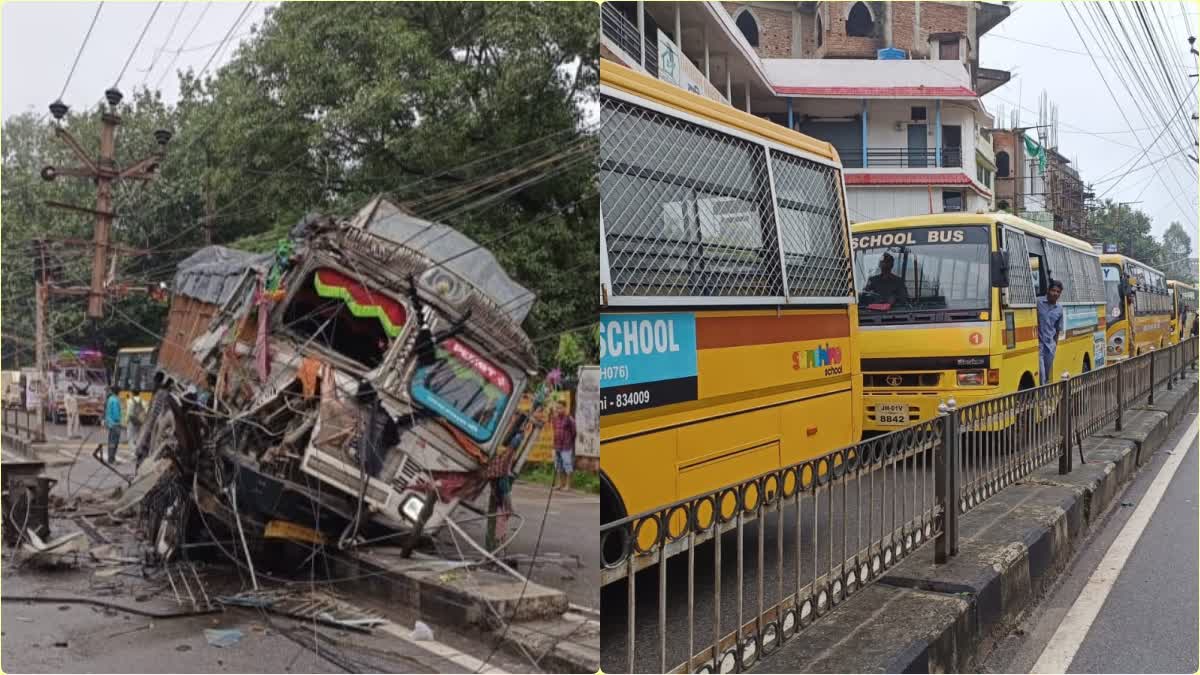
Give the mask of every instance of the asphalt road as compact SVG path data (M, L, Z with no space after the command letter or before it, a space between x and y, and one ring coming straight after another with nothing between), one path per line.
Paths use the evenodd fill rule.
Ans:
M1200 449L1193 437L1177 470L1119 573L1092 624L1087 626L1067 672L1075 673L1194 673L1200 665L1196 637L1200 632L1198 609L1200 582L1198 496L1200 492ZM1091 536L1056 585L1012 634L1000 643L982 667L983 672L1030 672L1111 546L1140 503L1174 447L1196 416L1187 416L1147 466L1143 468Z
M3 629L0 667L6 672L294 672L344 672L338 661L367 672L461 672L465 666L446 659L440 645L435 651L385 636L360 636L334 630L323 631L322 656L286 637L285 629L308 644L317 642L311 626L276 618L272 627L259 612L234 610L212 617L154 620L82 606L4 602L0 616ZM514 488L514 508L528 520L508 551L524 570L533 569L533 580L566 591L572 602L589 607L599 605L597 528L599 497L575 492L554 492L536 566L520 557L531 558L546 505L547 486L519 484ZM83 426L84 440L67 441L62 425L46 425L48 443L39 450L40 458L48 461L46 473L59 481L51 494L77 502L81 511L93 511L124 481L90 456L103 437L101 428ZM4 595L73 595L125 603L139 593L130 589L140 581L122 572L115 577L97 578L91 565L49 574L22 568L6 550L2 568ZM529 672L529 662L492 649L471 627L432 625L437 642L509 672ZM247 583L230 564L206 566L206 583L236 591ZM243 632L242 641L228 649L207 645L204 628L237 628ZM159 588L137 606L158 611L177 611L169 588ZM403 607L387 607L386 615L401 626L412 627L419 618ZM127 474L133 471L131 450L122 445L117 468ZM68 519L52 522L54 538L79 528ZM349 602L373 607L368 598L357 598L348 588L336 590Z

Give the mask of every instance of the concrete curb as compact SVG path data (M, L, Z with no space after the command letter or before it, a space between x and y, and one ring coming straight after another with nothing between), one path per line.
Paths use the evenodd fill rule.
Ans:
M1076 464L1071 474L1059 476L1056 463L1049 463L1018 484L1004 489L960 519L960 553L945 565L934 566L932 547L927 545L805 631L801 639L787 643L752 669L763 672L972 672L979 660L1039 598L1069 562L1079 541L1106 510L1149 455L1158 450L1176 424L1197 405L1197 375L1191 371L1170 390L1156 390L1154 406L1139 404L1126 409L1122 432L1107 428L1084 442L1085 465Z

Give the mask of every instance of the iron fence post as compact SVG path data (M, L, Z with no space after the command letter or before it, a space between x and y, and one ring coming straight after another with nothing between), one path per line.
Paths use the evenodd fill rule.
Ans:
M952 399L950 404L942 403L937 407L944 420L941 453L935 454L935 498L943 516L942 530L935 540L935 564L943 564L958 551L958 523L960 496L957 467L961 450L959 432L960 415Z
M1070 374L1064 371L1060 384L1062 390L1060 402L1060 411L1061 443L1059 462L1059 474L1064 475L1070 473L1072 469L1072 462L1070 450L1071 446L1071 405Z
M1117 361L1116 366L1116 406L1115 429L1120 432L1123 428L1123 418L1124 398L1123 394L1124 388L1123 377L1126 361Z
M1167 358L1168 362L1167 367L1168 371L1167 386L1167 390L1169 391L1173 389L1173 383L1175 375L1174 360L1175 351L1173 346L1167 348Z
M1153 407L1154 403L1155 373L1155 363L1157 359L1157 352L1152 350L1149 354L1150 369L1149 376L1149 384L1148 405Z

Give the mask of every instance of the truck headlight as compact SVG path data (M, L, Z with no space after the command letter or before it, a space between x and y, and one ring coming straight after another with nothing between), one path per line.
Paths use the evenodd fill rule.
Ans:
M400 507L400 513L409 520L414 523L418 523L421 512L424 508L425 502L421 497L413 495L406 498L402 503Z

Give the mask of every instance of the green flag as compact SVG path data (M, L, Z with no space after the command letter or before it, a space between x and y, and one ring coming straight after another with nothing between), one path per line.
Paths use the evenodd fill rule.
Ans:
M1036 157L1039 161L1039 171L1044 174L1046 169L1046 155L1043 148L1039 144L1028 137L1024 135L1024 140L1027 154L1031 157Z

